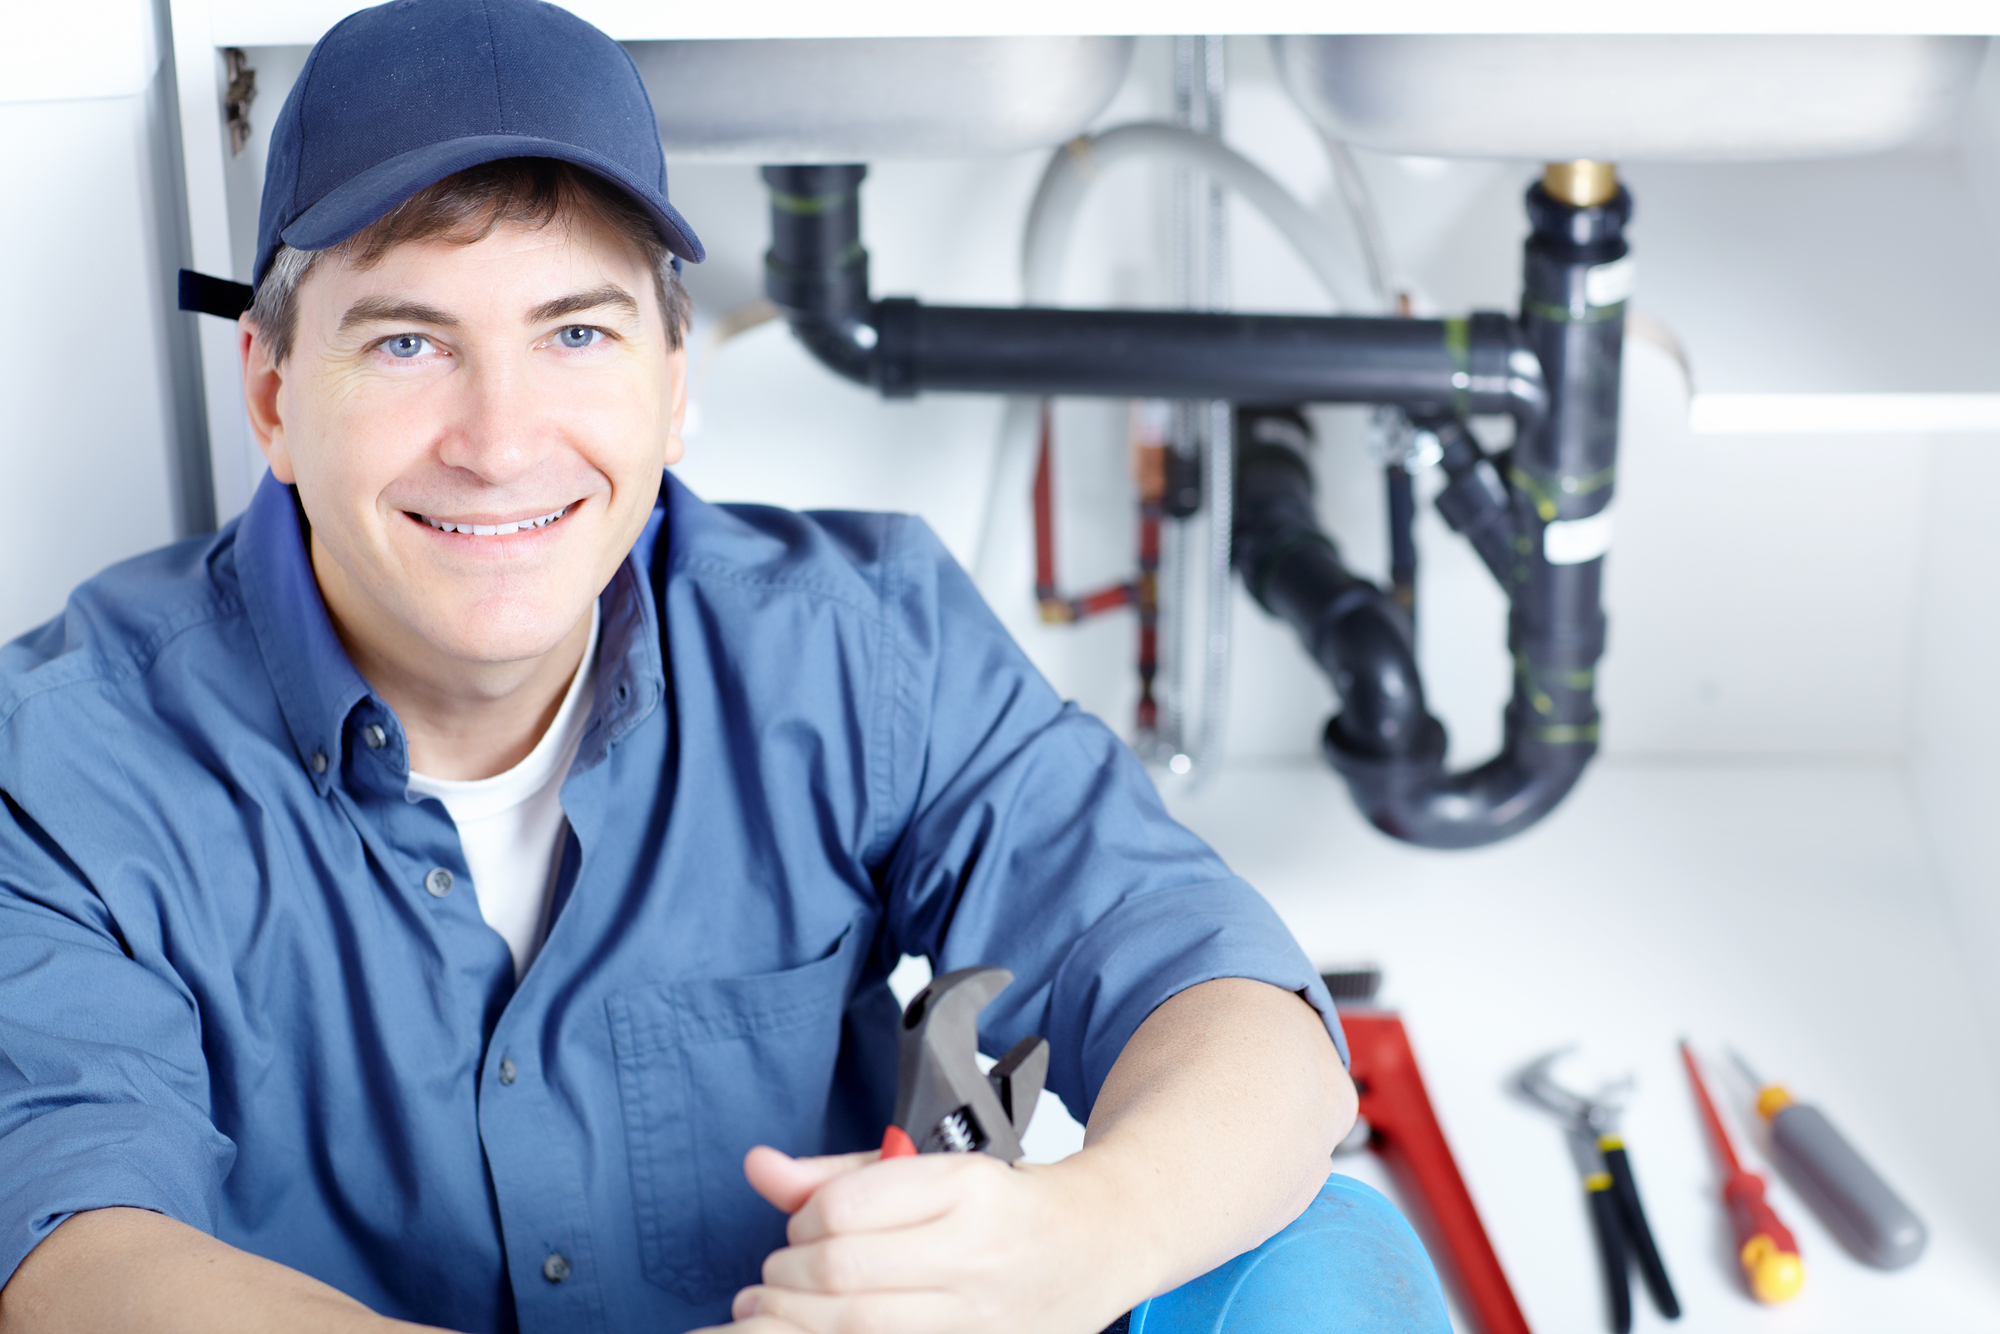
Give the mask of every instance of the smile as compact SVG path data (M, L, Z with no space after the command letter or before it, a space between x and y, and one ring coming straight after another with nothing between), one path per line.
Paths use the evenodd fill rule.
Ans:
M442 532L466 534L476 536L504 536L545 527L564 517L574 507L572 503L543 516L498 524L453 523L422 514L418 516L429 526Z

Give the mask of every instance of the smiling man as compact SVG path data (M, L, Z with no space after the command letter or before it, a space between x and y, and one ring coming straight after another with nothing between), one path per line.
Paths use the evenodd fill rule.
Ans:
M218 533L115 568L77 591L64 615L0 654L0 1330L350 1330L408 1322L466 1330L680 1330L734 1320L745 1331L1092 1331L1267 1240L1313 1203L1343 1228L1326 1299L1382 1328L1441 1328L1436 1286L1413 1239L1376 1196L1321 1184L1355 1107L1324 988L1264 902L1164 813L1144 774L1112 734L1052 695L920 522L705 505L662 471L681 455L687 304L676 273L703 251L671 204L650 105L623 51L581 21L533 0L401 0L349 17L317 46L275 125L242 358L249 421L271 467L247 512ZM1009 1167L979 1153L875 1161L895 1086L895 1006L885 976L901 954L1010 967L1018 980L985 1015L984 1046L1048 1037L1051 1087L1088 1125L1086 1148L1058 1165Z

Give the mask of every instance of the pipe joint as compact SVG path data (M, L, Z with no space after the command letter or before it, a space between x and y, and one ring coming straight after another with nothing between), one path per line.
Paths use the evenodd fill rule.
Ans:
M866 385L876 382L875 350L879 340L869 300L868 256L860 241L859 188L867 169L857 164L766 166L761 173L769 189L772 245L765 257L765 291L770 300L782 309L797 338L823 363L846 378Z
M1469 317L1468 365L1470 412L1461 415L1502 413L1514 417L1524 431L1539 422L1547 409L1547 396L1540 363L1514 320L1498 312L1476 312Z
M1526 203L1532 230L1529 248L1562 255L1571 261L1595 259L1595 251L1616 245L1622 253L1624 229L1632 214L1632 198L1621 184L1607 201L1579 207L1553 195L1544 183L1538 182L1527 191Z

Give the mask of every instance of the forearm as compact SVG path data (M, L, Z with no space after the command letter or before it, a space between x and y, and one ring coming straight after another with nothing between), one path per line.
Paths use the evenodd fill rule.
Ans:
M0 1334L98 1334L106 1329L151 1334L259 1334L265 1331L299 1331L314 1334L372 1334L420 1328L380 1317L355 1300L306 1275L235 1248L166 1216L141 1209L115 1208L76 1214L30 1252L0 1294Z
M1177 1286L1272 1236L1301 1212L1328 1175L1331 1151L1353 1123L1356 1093L1318 1016L1300 997L1264 983L1224 978L1188 989L1163 1004L1139 1027L1108 1075L1088 1123L1085 1151L1048 1171L1071 1173L1115 1213L1125 1259L1120 1271L1147 1279L1151 1294Z

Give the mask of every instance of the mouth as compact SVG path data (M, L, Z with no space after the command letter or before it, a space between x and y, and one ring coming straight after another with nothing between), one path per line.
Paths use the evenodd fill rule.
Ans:
M575 508L576 501L548 514L530 518L492 524L449 521L423 514L412 514L432 528L442 532L468 535L478 537L502 537L545 528L561 520Z

